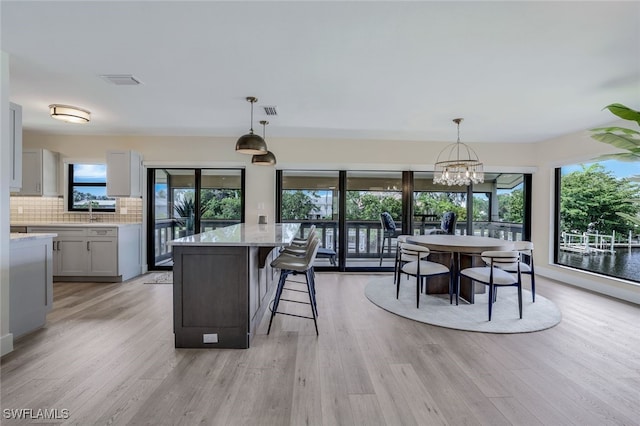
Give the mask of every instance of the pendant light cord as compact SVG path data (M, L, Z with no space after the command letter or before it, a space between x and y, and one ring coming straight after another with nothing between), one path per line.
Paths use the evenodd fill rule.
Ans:
M256 101L252 100L250 101L251 105L251 117L250 130L250 134L252 134L254 133L252 124L253 122L253 103Z

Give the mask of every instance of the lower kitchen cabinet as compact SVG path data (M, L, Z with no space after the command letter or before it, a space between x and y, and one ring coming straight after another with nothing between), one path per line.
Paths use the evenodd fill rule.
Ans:
M86 238L82 236L73 236L69 237L64 235L66 231L54 230L56 231L45 231L58 233L58 237L54 239L54 249L53 253L54 271L54 276L80 276L87 275L88 271L87 265L88 259L88 252L86 248Z
M115 237L109 238L104 238L94 237L87 240L89 259L89 275L96 275L113 276L118 275L118 257L117 259L118 244Z
M53 270L54 280L87 280L111 282L117 282L127 280L140 274L142 269L141 254L141 224L128 224L114 227L89 225L85 226L66 226L62 227L50 226L46 227L38 226L28 226L28 232L42 232L58 234L53 243Z

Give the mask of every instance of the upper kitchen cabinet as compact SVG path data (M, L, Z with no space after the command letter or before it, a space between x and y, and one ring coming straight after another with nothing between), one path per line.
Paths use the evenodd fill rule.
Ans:
M45 149L31 149L22 151L22 187L17 195L32 196L59 196L59 154Z
M133 151L108 151L106 156L107 160L107 195L111 197L142 197L142 160L141 155Z
M10 111L9 133L10 145L10 191L15 192L19 191L22 186L22 110L21 106L10 102L9 112Z

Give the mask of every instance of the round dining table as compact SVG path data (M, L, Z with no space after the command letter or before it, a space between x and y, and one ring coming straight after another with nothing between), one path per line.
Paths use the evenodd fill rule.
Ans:
M498 250L513 250L513 242L491 237L463 235L433 234L431 235L419 235L407 237L407 242L413 244L422 245L436 252L454 253L454 273L455 279L458 279L458 272L462 269L469 267L474 266L474 254L479 254L485 251ZM472 281L465 277L461 277L460 282L460 292L459 296L470 303L474 303L474 294L485 292L485 286L479 286L475 289ZM435 252L433 257L430 255L429 259L438 262L439 260L438 256ZM442 263L449 267L446 257L442 257Z

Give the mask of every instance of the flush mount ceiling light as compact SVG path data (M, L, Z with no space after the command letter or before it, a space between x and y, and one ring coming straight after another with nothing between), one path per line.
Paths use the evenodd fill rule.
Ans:
M271 166L276 164L276 160L275 156L271 151L267 151L267 153L258 155L259 154L253 155L252 160L252 164L256 165ZM259 123L263 125L263 141L265 138L265 132L266 126L270 123L264 120Z
M67 122L74 123L86 123L90 121L90 112L86 110L72 106L56 104L51 104L53 105L49 105L50 111L50 116L55 119Z
M480 162L475 151L465 144L460 142L460 123L464 120L461 118L452 119L457 125L458 135L457 142L448 146L440 152L435 165L434 183L441 184L462 186L484 182L483 163Z
M262 137L253 133L253 105L258 99L254 97L247 97L246 100L251 103L251 119L250 132L240 137L236 144L235 151L244 154L255 154L262 155L268 152L266 143Z

